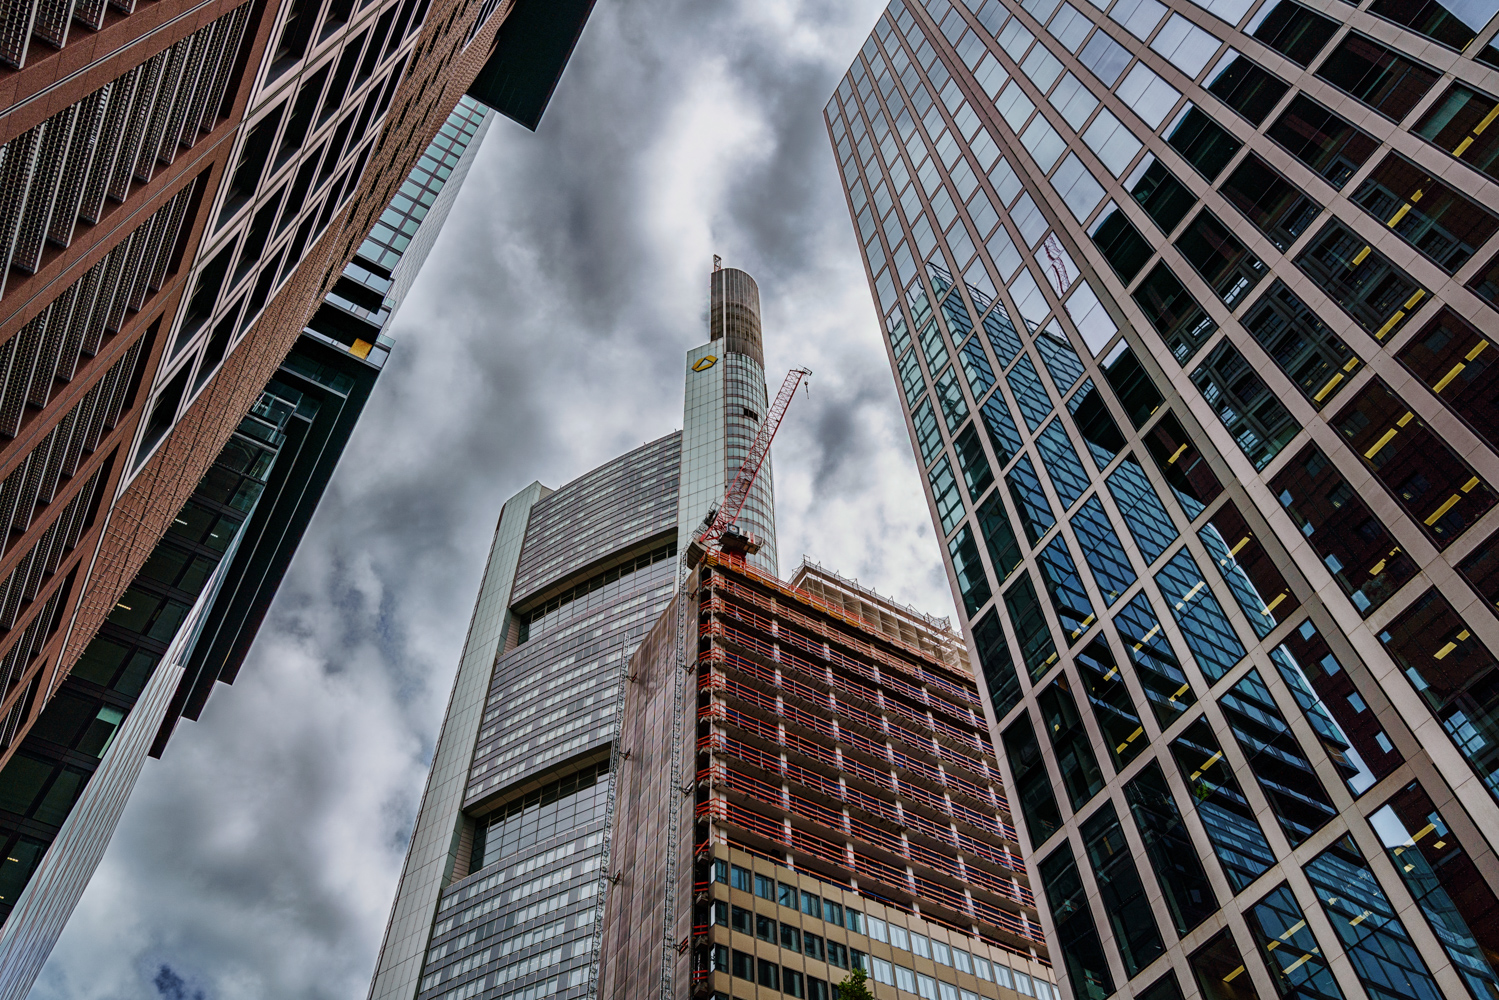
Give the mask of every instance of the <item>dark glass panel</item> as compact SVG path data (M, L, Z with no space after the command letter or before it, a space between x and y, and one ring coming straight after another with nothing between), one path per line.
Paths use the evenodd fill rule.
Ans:
M1196 703L1196 697L1168 638L1165 634L1147 597L1142 591L1114 616L1113 621L1122 643L1126 649L1159 727L1164 730L1178 720L1181 714Z
M1052 410L1052 403L1029 356L1023 356L1006 376L1006 380L1015 397L1028 429L1034 433Z
M1056 522L1029 456L1022 456L1006 476L1006 482L1021 522L1022 528L1028 540L1034 545Z
M1174 414L1168 412L1145 435L1145 444L1189 520L1195 519L1222 491L1221 484L1201 453L1190 439Z
M1117 504L1131 534L1147 562L1151 563L1160 557L1179 535L1170 516L1135 456L1131 454L1126 456L1107 481L1110 492Z
M1129 419L1136 428L1142 426L1162 403L1164 399L1126 341L1120 340L1101 363L1105 376Z
M1283 883L1257 903L1245 910L1245 918L1279 995L1286 1000L1342 1000L1343 995L1321 949L1305 919L1304 914L1287 884Z
M1361 362L1344 341L1316 315L1313 310L1278 278L1270 288L1246 313L1241 322L1281 370L1295 383L1306 399L1319 409L1342 387Z
M959 363L964 371L973 398L982 399L995 383L994 371L978 338L969 340L958 352Z
M1340 221L1334 220L1326 225L1296 260L1297 266L1364 329L1378 340L1382 340L1400 328L1407 317L1427 295L1426 291L1409 276Z
M1067 674L1063 673L1037 695L1037 704L1062 781L1062 787L1074 812L1079 810L1103 788L1105 779L1095 757L1086 729L1077 709Z
M1183 995L1178 981L1174 971L1168 971L1165 976L1157 980L1136 994L1138 1000L1183 1000Z
M1147 154L1126 179L1125 188L1163 232L1169 234L1198 200L1154 155Z
M1412 131L1491 178L1499 180L1499 131L1490 129L1499 101L1462 84L1454 83L1443 97L1425 114Z
M1257 470L1261 469L1300 432L1300 425L1229 340L1225 338L1212 350L1207 358L1192 374L1191 379L1245 455Z
M1240 892L1271 867L1276 859L1257 821L1255 811L1244 795L1207 721L1200 718L1185 729L1171 745L1171 752L1188 787L1205 830L1233 892Z
M1185 935L1218 910L1218 903L1160 765L1152 760L1125 787L1125 797L1145 847L1147 856L1179 937Z
M1062 533L1058 535L1038 554L1037 565L1061 627L1070 644L1087 631L1097 618Z
M1085 890L1069 844L1065 842L1040 863L1039 869L1061 952L1073 994L1080 1000L1105 1000L1115 989Z
M1198 534L1223 577L1236 601L1259 638L1263 638L1298 609L1300 604L1273 560L1234 504L1228 501L1216 511Z
M1496 352L1488 350L1489 338L1444 306L1441 311L1396 354L1397 359L1493 448L1499 451L1499 369L1493 363Z
M1226 929L1189 956L1189 963L1205 1000L1258 1000L1258 996L1230 931Z
M1341 189L1380 145L1377 140L1303 94L1297 94L1266 134L1335 187Z
M976 501L994 482L992 471L979 438L976 425L971 422L954 438L954 449L971 499Z
M1080 833L1099 888L1100 899L1127 974L1132 977L1164 953L1164 946L1134 861L1113 804L1107 802L1081 824Z
M1220 189L1223 195L1281 251L1285 252L1310 225L1321 211L1321 206L1286 180L1255 154L1249 153L1229 175Z
M1199 667L1211 683L1226 675L1244 656L1246 651L1188 549L1183 548L1157 572L1155 579Z
M1000 491L996 490L980 505L977 512L980 529L989 552L991 563L998 578L1003 582L1023 559L1023 554L1002 501Z
M1339 23L1291 0L1271 0L1260 9L1245 28L1246 32L1303 68L1309 65L1336 32Z
M1494 655L1472 631L1437 588L1431 588L1379 633L1379 638L1455 745L1491 793L1499 799L1499 670Z
M948 546L954 570L957 576L964 603L965 612L971 619L993 595L969 526L965 525L960 531L954 535Z
M993 393L980 409L980 415L992 446L1001 466L1007 464L1021 450L1021 439L1002 393Z
M1059 660L1055 645L1029 573L1021 571L1019 580L1004 594L1005 603L1021 651L1022 657L1032 682L1036 681Z
M1107 606L1115 604L1137 577L1099 498L1095 495L1081 506L1071 520L1074 532L1090 570Z
M1375 0L1368 9L1372 12L1386 18L1459 51L1473 41L1499 8L1492 0L1479 0L1461 5L1457 10L1433 0Z
M1152 255L1154 249L1119 207L1110 201L1089 229L1089 236L1110 265L1126 285L1132 281Z
M1022 815L1034 850L1061 827L1061 817L1053 795L1051 779L1047 773L1043 756L1027 712L1022 711L1014 723L1001 735L1015 787L1015 795L1021 804Z
M1349 94L1388 118L1398 122L1415 106L1440 76L1435 71L1366 36L1349 33L1317 69L1316 75Z
M1499 615L1499 532L1495 532L1480 543L1458 566L1459 570L1492 611Z
M1102 393L1090 379L1083 384L1082 388L1067 401L1067 405L1074 418L1074 422L1085 441L1097 469L1101 471L1125 448L1125 440L1108 408Z
M1148 746L1149 741L1121 673L1105 640L1100 635L1079 651L1075 658L1082 684L1105 742L1109 748L1115 772L1120 772Z
M1496 503L1494 494L1466 462L1409 410L1381 379L1374 378L1333 420L1346 442L1413 520L1420 524L1440 551L1452 543Z
M1353 194L1352 200L1432 260L1448 274L1454 274L1485 244L1499 226L1499 220L1480 206L1397 153L1391 152L1370 173Z
M1205 89L1219 98L1226 105L1257 127L1261 124L1290 87L1286 83L1237 51L1230 49L1210 72L1204 82Z
M1211 184L1242 146L1241 142L1199 108L1189 103L1166 128L1163 135L1167 143Z
M980 667L996 718L1002 719L1020 701L1021 689L1018 676L999 617L997 609L991 609L974 626L973 631Z
M1359 612L1365 618L1416 573L1412 561L1314 443L1303 449L1271 482L1272 490Z
M1201 307L1164 262L1159 261L1131 295L1178 362L1184 365L1217 329L1217 324Z
M1001 367L1007 367L1021 349L1021 342L1003 304L996 302L982 320L986 336Z
M1252 253L1210 212L1204 208L1175 241L1176 248L1228 307L1233 308L1268 273L1265 263Z

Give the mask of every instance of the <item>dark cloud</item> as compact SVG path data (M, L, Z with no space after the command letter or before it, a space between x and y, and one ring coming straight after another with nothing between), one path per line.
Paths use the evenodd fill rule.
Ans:
M773 455L783 574L804 554L914 605L945 615L952 606L820 112L878 13L879 3L818 0L605 0L598 7L536 135L501 119L491 129L444 234L394 325L397 347L236 685L215 692L200 722L180 726L163 760L149 762L112 846L33 995L40 1000L356 998L365 993L500 503L534 478L555 487L618 453L681 425L681 354L702 341L711 254L756 275L762 290L771 381L796 364L814 369L811 392L794 403Z

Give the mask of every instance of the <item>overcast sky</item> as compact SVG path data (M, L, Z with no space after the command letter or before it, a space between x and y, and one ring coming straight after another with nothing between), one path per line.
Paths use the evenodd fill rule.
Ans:
M810 394L795 401L773 451L782 574L790 574L803 554L926 611L951 616L952 605L820 112L880 11L879 0L600 0L537 134L501 118L490 130L443 234L393 327L397 345L237 684L215 691L199 723L183 722L161 761L149 761L106 857L31 996L36 1000L364 998L495 522L503 501L534 479L556 487L626 450L681 426L683 352L704 341L712 254L755 275L762 292L768 374L773 387L793 364L814 369Z

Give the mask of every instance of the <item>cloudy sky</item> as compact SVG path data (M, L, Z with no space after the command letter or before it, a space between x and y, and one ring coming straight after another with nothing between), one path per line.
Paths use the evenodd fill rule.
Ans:
M681 354L706 338L708 274L714 252L757 277L764 301L767 364L774 382L793 364L814 369L810 395L796 400L774 450L782 573L790 573L803 554L937 615L953 611L821 118L821 108L878 15L880 0L601 0L537 134L502 119L492 126L441 240L393 327L398 344L237 684L216 691L199 723L183 723L162 761L149 761L108 853L31 997L37 1000L364 998L500 504L534 478L556 487L621 452L681 426Z

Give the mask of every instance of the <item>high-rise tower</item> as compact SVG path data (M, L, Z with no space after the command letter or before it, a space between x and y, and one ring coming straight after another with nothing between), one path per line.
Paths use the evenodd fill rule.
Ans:
M1493 120L1499 108L1493 5L1210 0L933 0L890 5L826 109L826 119L971 653L983 673L1047 928L1074 998L1499 996L1499 788L1495 705L1499 436L1487 359L1499 298Z

